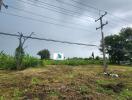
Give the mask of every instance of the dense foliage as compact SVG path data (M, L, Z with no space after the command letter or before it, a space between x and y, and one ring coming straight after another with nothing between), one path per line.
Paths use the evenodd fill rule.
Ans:
M63 61L59 60L61 61L49 60L44 60L44 64L47 65L70 65L72 66L83 65L95 64L99 65L97 64L102 64L102 60L98 59L92 59L86 58L84 59L80 58L76 59L78 58L72 58L74 59L61 60Z
M41 58L41 60L46 59L50 59L50 53L48 49L45 49L40 51L36 54L39 55Z
M23 58L22 63L23 66L21 67L24 69L30 67L36 67L40 65L40 66L49 65L69 65L73 66L80 65L97 64L102 64L102 62L101 58L97 57L95 58L97 59L92 59L92 57L88 58L75 58L77 57L73 58L70 58L66 60L59 61L51 60L41 60L37 58L27 55L26 54ZM0 69L6 69L15 70L17 69L16 58L12 56L2 53L0 53Z
M3 54L5 53L0 53L0 69L16 69L16 65L14 57L9 55Z
M13 70L17 69L16 58L12 56L2 53L0 53L0 69L8 69ZM24 69L30 67L34 67L38 66L42 64L42 61L34 57L28 56L30 55L25 55L22 62L23 67L22 68Z
M132 65L132 28L124 28L120 31L119 35L112 35L105 37L106 52L109 56L109 61L113 64L120 64L122 62L129 62L129 64L131 63Z

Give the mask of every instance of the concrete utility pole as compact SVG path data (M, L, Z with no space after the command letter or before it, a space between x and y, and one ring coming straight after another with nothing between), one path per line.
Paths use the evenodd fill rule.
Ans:
M23 33L17 32L19 33L18 38L19 36L18 40L19 38L19 46L16 48L15 55L16 60L17 70L21 70L22 68L22 64L23 58L25 54L24 50L24 46L23 48L25 42L35 33L33 31L29 36L25 37L24 37Z
M106 57L105 46L104 35L103 31L103 27L108 24L108 20L104 25L103 22L103 17L108 14L107 13L106 11L105 14L101 15L100 15L99 19L95 20L95 22L101 21L100 22L100 27L96 28L96 30L101 29L102 40L102 44L103 56L103 62L104 68L104 72L107 72L107 68Z
M3 5L7 10L8 6L9 5L5 5L3 1L4 0L0 0L0 12Z

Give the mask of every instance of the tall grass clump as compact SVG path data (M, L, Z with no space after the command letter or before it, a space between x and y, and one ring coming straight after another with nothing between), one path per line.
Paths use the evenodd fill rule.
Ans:
M16 65L14 57L3 53L0 53L0 69L16 69Z
M31 67L37 67L35 66L43 65L42 61L40 59L33 57L29 55L25 55L23 61L22 65L26 68Z
M1 69L16 70L17 68L16 60L15 57L8 55L4 53L0 53L0 69ZM22 65L23 67L22 68L24 69L30 67L36 67L40 65L43 65L42 61L37 58L27 55L25 55L22 61Z

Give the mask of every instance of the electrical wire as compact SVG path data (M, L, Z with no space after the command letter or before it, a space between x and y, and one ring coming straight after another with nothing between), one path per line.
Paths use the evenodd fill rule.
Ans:
M115 19L115 17L119 19L118 20L122 21L126 23L127 22L131 22L127 20L118 16L116 16L109 12L105 10L100 9L91 5L86 4L79 2L75 0L71 0L71 1L86 7L99 11L106 12L110 15L114 17Z
M76 11L71 10L63 8L64 7L61 7L51 4L48 3L43 1L38 0L36 1L40 4L41 2L41 5L45 5L43 6L47 5L51 7L58 8L67 12L75 15L75 14L80 15L80 13ZM88 16L85 17L93 18L94 17ZM26 0L32 2L34 1L32 0Z
M23 35L22 37L36 40L41 40L51 42L56 42L65 44L78 45L82 46L80 45L84 46L88 46L99 47L97 45L91 44L79 43L66 41L63 41L51 39L41 38L37 37L25 36ZM21 35L7 33L1 32L0 33L2 35L11 36L15 37L19 37Z
M13 9L27 13L33 15L38 16L44 18L54 20L52 21L57 21L57 22L61 20L57 19L43 15L32 12L24 9L14 7L10 5L8 5L8 7ZM66 23L78 26L78 25L84 27L88 27L86 25L76 24L77 23L67 22L66 20L65 24Z
M52 22L50 22L38 19L29 17L22 16L17 14L9 13L7 13L2 11L1 13L8 15L14 16L17 17L24 19L35 21L42 23L44 23L51 24L57 26L55 25L62 27L72 29L82 30L85 31L89 31L89 30L82 28L69 26L64 25Z
M92 18L89 19L90 18L79 18L81 17L73 13L70 13L66 11L58 11L57 9L53 9L50 7L51 8L47 7L46 7L42 4L36 5L38 4L32 4L34 3L30 1L31 3L23 1L24 0L15 0L21 2L22 2L29 5L40 8L49 10L53 12L59 13L67 16L74 17L87 21L92 21L92 19L93 19L93 23L94 21L95 20Z

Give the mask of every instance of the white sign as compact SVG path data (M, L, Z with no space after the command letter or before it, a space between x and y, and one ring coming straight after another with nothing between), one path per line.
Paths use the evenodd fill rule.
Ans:
M64 60L64 54L60 53L54 53L53 55L53 59L56 60Z

